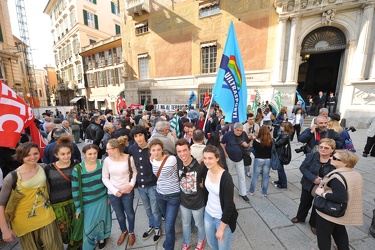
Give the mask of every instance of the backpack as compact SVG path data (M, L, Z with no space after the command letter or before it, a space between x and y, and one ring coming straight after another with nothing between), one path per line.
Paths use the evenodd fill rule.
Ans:
M288 136L288 143L281 148L279 152L280 152L280 157L279 155L280 162L284 165L288 165L291 161L292 154L291 149L290 140Z

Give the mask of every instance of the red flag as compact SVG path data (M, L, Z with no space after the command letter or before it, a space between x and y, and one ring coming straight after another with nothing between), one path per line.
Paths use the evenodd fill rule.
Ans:
M204 100L202 105L203 107L207 105L209 105L209 104L211 100L211 98L208 92L206 92L205 95Z
M120 114L122 108L123 109L127 107L125 101L120 97L118 97L116 102L116 106L117 114L121 115Z
M0 146L6 147L15 148L20 138L21 133L25 128L30 127L30 134L34 143L38 144L40 151L40 156L42 159L46 144L34 122L34 116L32 110L29 105L27 105L23 99L19 96L10 88L2 81L0 81L1 86L0 89Z

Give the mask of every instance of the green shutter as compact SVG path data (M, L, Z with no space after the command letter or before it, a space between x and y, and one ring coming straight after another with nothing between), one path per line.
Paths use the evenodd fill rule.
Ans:
M85 10L83 10L84 23L87 27L88 25L87 11Z
M113 2L111 2L111 11L114 15L115 13L115 6Z
M116 34L120 34L121 33L121 29L119 25L115 24L115 26Z
M99 29L98 24L98 16L96 15L94 15L95 25L95 29Z
M0 42L4 42L2 31L1 24L0 27Z

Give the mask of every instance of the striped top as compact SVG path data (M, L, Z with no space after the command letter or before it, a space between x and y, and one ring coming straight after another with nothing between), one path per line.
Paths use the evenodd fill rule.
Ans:
M97 161L97 168L91 172L87 172L83 161L80 165L76 165L78 168L81 164L82 168L81 173L82 184L83 206L90 206L95 205L95 202L107 196L107 189L104 185L102 181L102 164L99 160L95 160ZM79 192L78 173L75 167L72 172L72 194L76 211L76 213L81 213L82 209L80 206L79 196Z
M170 155L168 159L166 161L162 169L159 177L157 181L157 192L164 195L176 195L180 193L180 189L178 176L177 165L177 160L175 156ZM152 166L154 174L157 175L160 166L163 160L159 161L155 160L151 161Z

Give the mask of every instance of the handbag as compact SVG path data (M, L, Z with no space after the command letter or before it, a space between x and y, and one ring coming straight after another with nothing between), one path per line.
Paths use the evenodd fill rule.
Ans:
M82 190L81 168L81 166L82 165L78 164L79 167L75 166L75 169L77 170L79 189L78 194L79 192L79 197L81 212L78 217L77 219L75 215L73 218L72 223L72 231L70 239L74 241L80 241L83 239L84 223L83 205Z
M282 164L286 165L290 163L292 154L291 149L290 141L288 138L288 144L284 146L283 147L282 153L280 157L280 160Z
M281 164L279 158L279 157L276 150L275 144L273 141L271 152L271 166L272 170L277 170L281 168Z
M330 216L335 217L341 217L345 215L345 213L347 206L347 202L340 203L334 201L328 200L320 196L316 196L314 200L314 207L319 211ZM342 174L338 172L335 172L328 176L330 177L335 174L339 175L343 181L345 186L346 191L347 189L347 184L346 180Z
M20 193L16 186L17 186L17 178L18 178L16 169L10 173L12 177L12 189L4 211L6 220L8 223L12 221L14 219L15 213L16 208L21 199L24 197L24 194Z
M244 165L246 166L250 166L252 162L252 159L248 153L246 152L243 156Z

